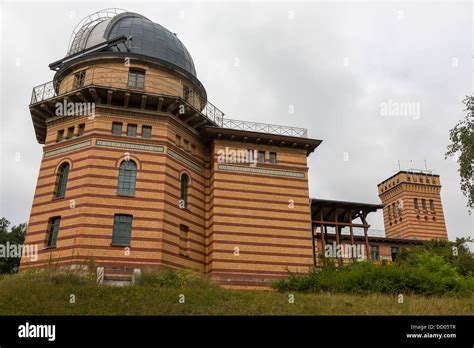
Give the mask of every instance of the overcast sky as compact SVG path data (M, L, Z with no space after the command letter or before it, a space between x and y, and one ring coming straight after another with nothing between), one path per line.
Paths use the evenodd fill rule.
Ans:
M426 159L428 167L441 176L443 205L450 239L473 234L474 218L468 214L465 198L459 188L458 164L451 159L444 160L449 130L464 116L462 98L472 90L472 3L405 3L343 2L332 4L317 2L288 3L284 2L205 2L183 3L155 2L5 2L1 4L0 104L1 154L0 214L16 224L28 220L42 154L42 146L37 143L28 108L33 87L53 79L53 73L47 66L65 55L72 30L84 16L105 8L116 7L139 13L177 33L193 57L199 79L207 89L209 100L225 112L226 117L309 128L309 137L323 140L322 144L309 158L310 197L379 203L376 184L397 172L399 159L402 169L424 168ZM408 103L414 107L408 115L383 115L382 109L389 104L393 106ZM369 221L374 229L383 229L382 213L372 214Z

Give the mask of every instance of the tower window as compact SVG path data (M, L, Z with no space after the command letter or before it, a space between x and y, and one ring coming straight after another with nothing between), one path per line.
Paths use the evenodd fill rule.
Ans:
M69 139L73 138L74 134L75 127L69 127L68 130L67 135L67 139Z
M429 201L430 206L430 210L433 212L435 211L434 202L431 198Z
M186 208L187 206L188 194L188 190L189 178L187 174L182 174L180 182L180 207L182 208Z
M413 201L414 201L414 205L415 209L419 209L418 199L416 198L414 198Z
M74 75L74 88L80 88L84 86L86 74L86 71L80 71Z
M137 125L133 124L128 124L127 127L127 136L131 136L135 137L137 133Z
M270 152L269 155L269 159L270 163L275 164L277 163L277 156L276 152Z
M185 150L189 150L189 141L188 140L184 140L184 148Z
M128 196L134 196L135 192L136 182L136 165L134 161L129 160L125 160L120 164L118 183L118 194Z
M54 217L49 220L49 227L48 236L46 244L47 247L55 247L57 242L58 232L59 234L60 217Z
M391 247L391 257L392 261L396 261L396 260L398 253L398 247Z
M427 210L426 201L425 199L422 199L422 206L423 210Z
M176 141L175 141L177 146L181 146L181 136L180 136L176 134Z
M57 198L61 198L65 196L66 189L69 171L70 167L69 163L65 162L59 167L58 172L58 177L56 190L55 197Z
M82 136L84 134L85 128L85 124L80 124L78 130L78 136Z
M372 260L378 261L380 257L379 252L379 246L377 245L372 245L371 248L371 256Z
M179 249L179 253L184 256L188 256L188 234L189 230L188 226L180 224L180 234Z
M59 142L63 140L64 138L64 130L59 130L57 134L57 138L56 141Z
M141 134L142 138L151 138L151 133L152 127L150 126L142 126L142 132Z
M112 240L112 245L130 245L131 236L132 222L132 215L114 214L114 220Z
M141 70L132 70L132 68L129 72L128 81L128 87L140 88L144 88L144 86L145 72Z
M260 163L264 163L265 161L265 152L263 151L258 151L258 162Z
M117 135L121 135L122 133L122 128L123 124L118 122L113 122L112 127L112 134Z

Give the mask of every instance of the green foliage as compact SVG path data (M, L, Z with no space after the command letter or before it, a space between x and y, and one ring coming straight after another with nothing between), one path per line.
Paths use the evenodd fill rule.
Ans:
M7 245L23 245L26 231L26 224L24 223L14 226L9 230L10 222L5 218L0 218L0 245L2 245L6 248ZM7 274L16 273L18 269L20 263L21 257L2 257L5 255L0 255L0 274Z
M468 200L468 206L473 209L474 205L474 184L472 179L474 176L474 171L473 167L474 159L474 96L467 96L463 101L466 107L466 117L450 130L450 139L451 143L448 147L445 156L459 156L457 161L459 164L459 172L461 179L461 190Z
M471 239L459 239L455 242L432 241L419 248L407 249L400 252L396 263L377 263L369 261L357 262L337 268L326 263L321 269L306 276L289 275L287 279L275 282L272 287L280 291L320 292L325 291L362 294L369 293L405 294L438 295L452 294L459 295L474 294L474 278L472 277L473 257L465 243ZM453 255L453 246L457 247L457 255Z

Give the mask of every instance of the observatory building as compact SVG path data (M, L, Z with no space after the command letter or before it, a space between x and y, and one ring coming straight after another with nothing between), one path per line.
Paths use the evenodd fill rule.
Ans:
M308 138L306 129L230 119L209 101L205 88L199 80L191 55L175 34L139 14L112 9L92 14L75 28L66 57L49 65L55 71L54 80L33 89L30 111L37 139L44 149L25 244L40 244L38 261L22 258L21 269L46 266L52 263L61 266L76 266L94 264L104 270L106 279L125 279L135 270L166 267L191 269L208 275L217 281L239 287L264 286L270 280L287 276L287 270L304 274L319 264L320 251L333 242L364 246L366 259L394 258L394 249L402 245L420 244L415 235L445 237L440 231L429 234L416 230L388 228L388 237L370 235L367 214L383 208L382 204L343 202L309 198L307 157L320 145L321 140ZM385 183L378 185L382 201L388 205L398 197L385 188ZM434 199L437 222L443 222L440 200ZM398 224L407 226L418 218L414 213ZM398 192L404 184L400 183L390 190ZM394 224L393 219L385 217L385 223ZM420 212L420 221L426 217Z

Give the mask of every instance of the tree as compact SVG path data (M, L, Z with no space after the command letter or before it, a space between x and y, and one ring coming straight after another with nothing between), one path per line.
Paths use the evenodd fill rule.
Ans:
M6 251L7 245L23 245L26 231L26 223L22 223L16 226L13 226L9 232L8 228L10 225L10 221L3 217L0 221L0 245L4 247L2 247L3 251ZM0 274L9 274L17 272L20 263L21 257L5 257L9 255L0 255Z
M457 161L459 164L459 171L461 179L461 190L468 200L467 207L474 208L474 184L473 180L474 152L474 95L466 96L466 97L463 101L466 107L466 117L450 130L450 139L451 143L448 147L448 150L445 155L445 158L449 157L457 157Z

